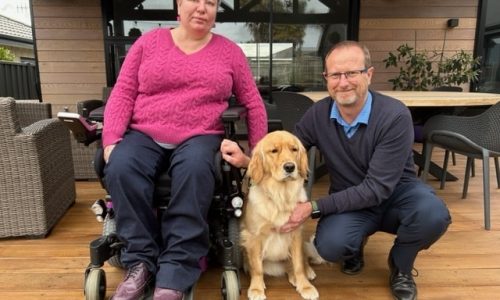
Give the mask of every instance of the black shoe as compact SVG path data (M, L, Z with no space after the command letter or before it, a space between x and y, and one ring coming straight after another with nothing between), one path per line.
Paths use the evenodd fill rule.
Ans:
M366 244L368 238L364 238L363 242L359 250L359 251L358 255L349 259L345 260L341 263L341 272L342 272L348 275L355 275L361 272L364 266L364 247Z
M399 272L399 271L394 264L390 255L389 258L389 262L390 276L389 281L392 294L394 299L401 300L417 300L417 288L415 282L411 273L407 274Z

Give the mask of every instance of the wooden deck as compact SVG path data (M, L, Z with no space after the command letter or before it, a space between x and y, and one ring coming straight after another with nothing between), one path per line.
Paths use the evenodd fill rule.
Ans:
M416 279L420 299L497 299L500 292L500 191L496 184L493 161L491 161L491 192L492 230L484 230L481 164L476 163L476 176L470 180L468 199L461 199L465 159L457 154L458 161L457 166L450 165L450 171L459 177L459 182L447 182L444 190L437 190L438 195L444 199L452 214L453 222L448 231L431 249L421 252L415 266L419 273ZM102 228L89 209L95 199L105 196L98 182L77 182L77 201L47 238L34 240L20 239L0 240L0 299L30 300L35 299L83 299L83 288L84 270L89 262L88 253L88 243L99 236ZM319 290L321 299L391 299L388 283L387 255L394 236L377 232L369 241L365 249L366 267L360 275L348 276L341 273L338 265L314 267L318 276L314 283ZM203 275L197 286L196 299L220 299L220 269L213 268ZM268 299L287 300L301 299L284 277L266 279ZM106 265L108 297L122 278L123 271ZM315 186L313 193L314 198L327 193L327 178L323 177ZM241 279L242 289L242 299L246 299L247 278L244 274ZM440 183L432 177L429 183L437 189ZM443 157L442 153L434 155L435 161L441 163ZM314 229L314 221L307 224L308 234Z

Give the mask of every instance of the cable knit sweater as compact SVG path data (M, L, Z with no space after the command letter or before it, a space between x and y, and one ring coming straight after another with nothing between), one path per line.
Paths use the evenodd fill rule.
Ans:
M151 31L140 37L131 47L121 68L119 76L106 105L104 116L103 146L118 143L128 128L143 132L158 142L177 145L193 136L208 134L223 134L223 126L220 118L221 114L228 106L228 99L233 93L239 102L247 108L247 123L250 149L267 133L267 115L244 53L235 43L222 36L214 34L208 44L196 52L187 55L175 46L169 29L160 28Z

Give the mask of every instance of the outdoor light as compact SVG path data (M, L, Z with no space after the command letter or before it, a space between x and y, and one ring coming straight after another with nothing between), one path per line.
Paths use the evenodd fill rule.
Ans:
M448 19L447 24L448 28L453 28L458 26L459 24L459 19L457 18L450 18L452 19Z

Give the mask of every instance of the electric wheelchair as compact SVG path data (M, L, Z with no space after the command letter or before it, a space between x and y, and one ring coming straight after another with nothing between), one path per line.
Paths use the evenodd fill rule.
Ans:
M207 264L214 262L223 268L221 279L221 291L222 299L231 300L239 299L241 290L239 272L242 266L242 256L239 245L239 218L242 214L243 198L242 183L243 177L240 169L233 167L221 158L221 154L217 153L214 158L219 169L217 173L216 184L208 219L210 231L210 253L207 259ZM109 195L104 199L97 200L92 209L103 223L103 235L90 243L90 262L85 271L84 292L86 300L101 300L105 298L106 290L106 280L105 273L102 267L106 261L112 266L123 268L120 259L120 253L123 246L116 234L116 228L112 201ZM102 130L104 106L101 100L89 100L78 103L78 113L60 112L57 117L66 124L77 141L86 145L95 142L100 142L100 135ZM166 169L156 181L154 199L158 216L167 209L170 196L170 179ZM225 138L235 139L237 123L243 119L245 112L243 107L231 104L221 117L224 125L225 133ZM103 187L106 187L103 171L104 167L103 152L102 148L98 148L95 157L94 166ZM184 296L185 300L193 299L194 286ZM146 300L153 296L148 294Z

